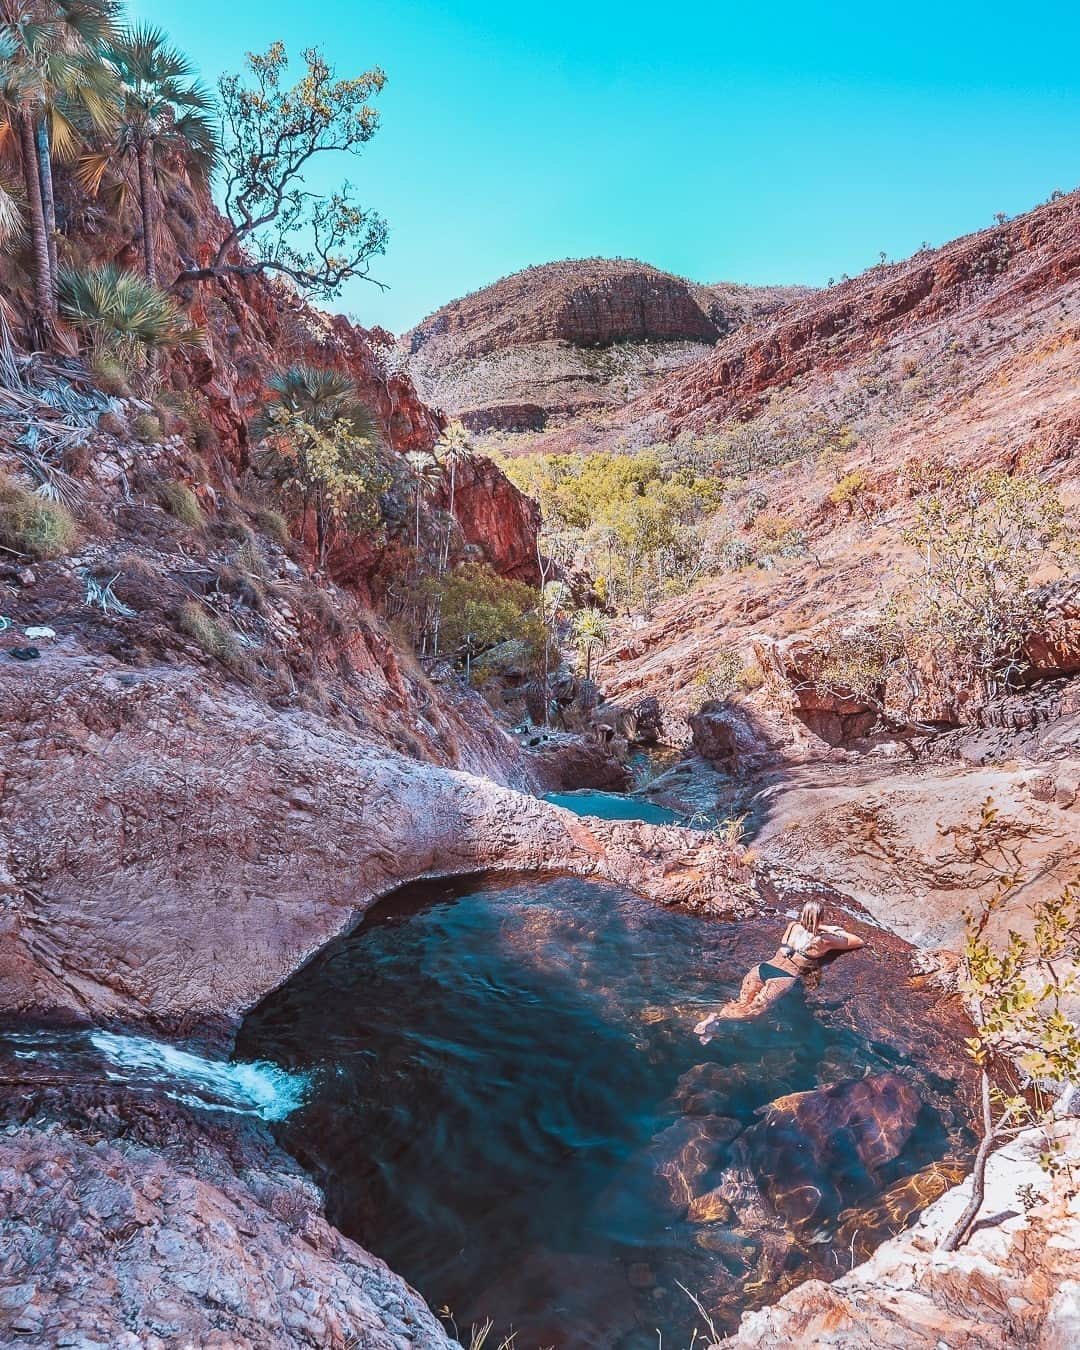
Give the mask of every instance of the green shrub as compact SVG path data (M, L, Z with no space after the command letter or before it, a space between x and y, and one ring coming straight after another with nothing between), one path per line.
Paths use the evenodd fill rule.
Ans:
M38 559L54 558L70 551L77 541L77 530L71 515L61 504L42 498L8 478L0 474L0 543L4 548Z
M61 315L84 333L93 356L104 355L132 369L145 363L147 352L202 345L205 339L202 331L192 327L173 297L139 274L110 265L81 269L69 267L61 268L57 278L58 302Z
M144 413L137 416L132 423L132 429L137 439L145 443L155 443L161 440L163 433L162 423L156 415L148 413Z
M737 692L752 692L764 683L764 675L756 661L746 664L736 649L722 648L715 655L713 664L696 672L691 683L700 693L698 707L709 701L720 701Z
M193 528L200 528L205 525L206 519L202 509L195 495L187 485L175 480L163 480L157 487L157 498L161 506L182 523Z
M177 628L192 639L203 651L231 668L235 668L241 664L241 655L239 645L230 630L197 601L187 601L180 607L177 617Z

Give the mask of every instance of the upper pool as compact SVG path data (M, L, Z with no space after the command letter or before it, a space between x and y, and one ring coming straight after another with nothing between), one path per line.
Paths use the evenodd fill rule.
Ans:
M373 909L360 927L325 950L249 1016L237 1044L238 1057L278 1064L307 1080L307 1101L279 1127L283 1140L325 1185L330 1219L415 1284L435 1309L450 1308L468 1343L467 1325L491 1316L500 1335L516 1328L515 1349L634 1350L684 1349L704 1323L684 1289L700 1300L721 1330L802 1278L840 1274L955 1179L969 1155L964 1064L954 1012L911 982L895 940L840 958L823 971L817 988L795 993L761 1022L728 1024L706 1049L691 1034L695 1020L735 991L746 968L775 949L777 922L714 923L657 906L621 889L566 878L520 877L432 883L405 889Z
M590 790L579 790L570 792L549 794L543 799L580 815L594 816L609 820L640 820L653 824L678 824L682 818L677 812L648 801L621 794Z

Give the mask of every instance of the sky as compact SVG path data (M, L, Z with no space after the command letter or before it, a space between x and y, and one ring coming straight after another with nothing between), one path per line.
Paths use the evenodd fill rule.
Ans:
M279 37L291 51L319 45L342 76L381 64L389 80L378 102L383 125L358 162L325 167L316 186L330 188L347 176L362 200L390 222L389 250L372 268L387 291L357 280L331 306L365 323L403 332L440 305L529 265L567 257L630 256L699 281L820 284L871 265L991 224L996 213L1016 214L1080 182L1080 6L1058 0L1032 5L911 0L902 5L676 3L671 5L553 0L400 0L376 5L327 0L136 0L129 12L163 27L209 83Z

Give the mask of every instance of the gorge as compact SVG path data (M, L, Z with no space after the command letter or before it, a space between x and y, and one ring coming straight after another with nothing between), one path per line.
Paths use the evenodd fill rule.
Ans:
M58 157L51 242L64 267L122 291L148 256L171 286L138 293L184 331L176 340L113 334L27 282L44 263L29 228L0 245L0 1344L40 1347L398 1350L767 1346L1066 1347L1080 1343L1080 1136L1075 1103L1075 878L1080 867L1080 613L1074 520L1080 447L1080 192L830 287L699 284L628 259L563 260L524 270L438 310L399 339L317 308L294 241L277 276L170 139L149 217L101 164L97 186ZM708 1046L692 1030L777 944L809 900L868 945L814 964L764 1017L726 1023ZM1042 1059L1022 1055L1015 1020L987 1054L1005 950L1026 980L1043 959ZM982 1073L1006 1119L989 1155L985 1201L965 1243L946 1251L983 1135Z

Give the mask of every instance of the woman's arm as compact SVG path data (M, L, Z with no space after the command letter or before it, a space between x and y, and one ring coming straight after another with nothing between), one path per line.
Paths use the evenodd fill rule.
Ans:
M839 927L831 925L823 925L818 932L818 938L827 945L829 950L839 951L860 949L866 945L865 940Z

